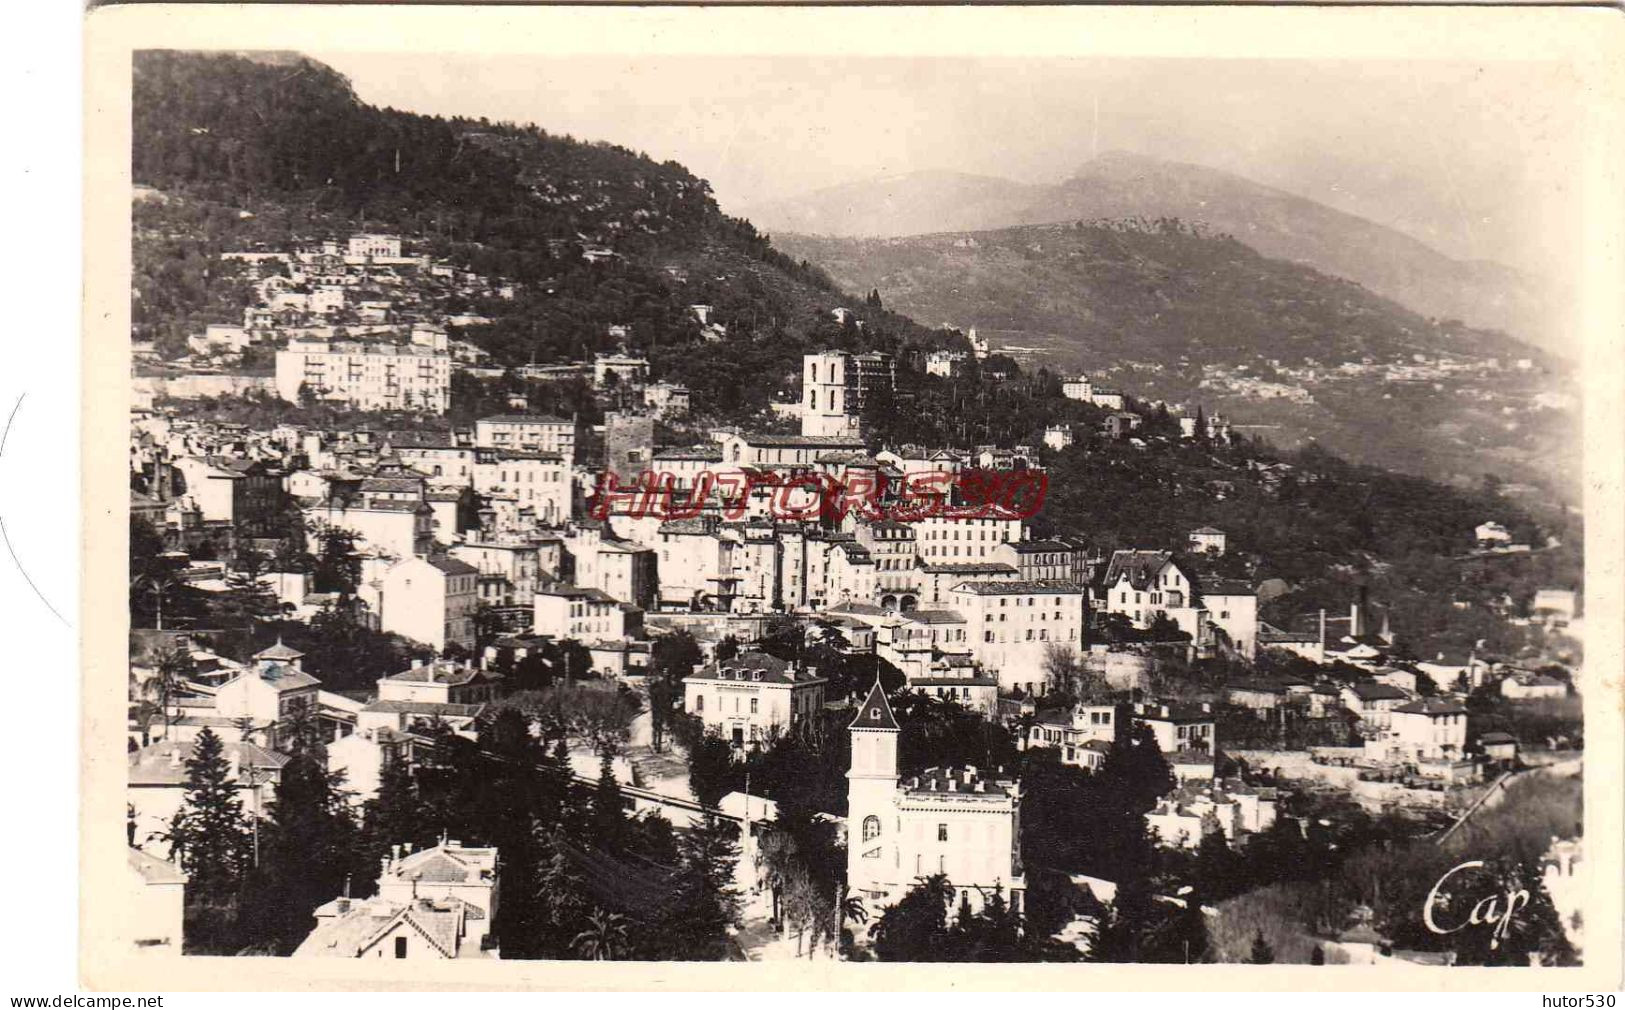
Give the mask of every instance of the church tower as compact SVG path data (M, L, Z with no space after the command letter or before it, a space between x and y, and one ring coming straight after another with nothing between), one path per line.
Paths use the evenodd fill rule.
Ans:
M898 865L897 750L899 726L877 679L849 727L851 746L847 848L848 854L848 885L852 892L871 900L892 889L892 882L899 879Z

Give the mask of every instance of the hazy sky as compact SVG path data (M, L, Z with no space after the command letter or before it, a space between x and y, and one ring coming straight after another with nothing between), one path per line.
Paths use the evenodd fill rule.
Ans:
M1537 64L1394 64L1237 60L1008 60L674 56L639 58L311 54L349 76L364 101L420 112L533 122L552 132L612 142L684 164L709 182L727 211L834 184L922 170L953 170L1043 183L1062 180L1095 152L1116 149L1225 169L1399 228L1456 257L1498 259L1538 273L1562 273L1578 240L1578 199L1568 170L1576 158L1574 88L1556 67Z

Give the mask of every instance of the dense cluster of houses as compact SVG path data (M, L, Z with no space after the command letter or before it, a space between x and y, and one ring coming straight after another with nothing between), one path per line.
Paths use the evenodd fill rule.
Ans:
M741 751L817 720L834 698L817 668L750 648L774 620L795 619L805 640L880 658L901 673L908 688L1020 726L1022 746L1053 748L1062 764L1099 770L1127 719L1149 727L1179 784L1146 818L1163 845L1193 846L1214 826L1234 841L1271 826L1280 794L1221 774L1220 708L1352 722L1362 743L1336 757L1456 782L1472 775L1494 746L1496 761L1515 758L1516 740L1469 740L1460 692L1482 681L1482 663L1393 665L1387 617L1362 597L1345 617L1316 614L1309 627L1276 628L1260 620L1258 587L1211 573L1232 544L1213 526L1189 531L1183 550L1128 548L1102 554L1078 539L1036 537L1023 515L1006 508L891 516L897 493L921 475L940 475L939 505L958 505L967 476L1038 469L1033 448L897 446L873 452L858 428L864 401L896 377L888 355L827 352L805 356L799 435L720 430L703 446L657 446L651 415L686 403L675 388L605 420L603 466L582 457L577 421L521 411L439 431L277 426L265 431L138 406L131 425L131 510L159 534L174 579L209 593L240 587L245 551L263 559L250 577L274 597L285 619L310 621L342 604L356 621L417 643L438 657L380 677L373 692L332 693L303 668L303 654L280 642L236 663L182 628L135 633L131 681L149 680L164 649L189 652L189 676L161 716L131 723L132 867L161 890L174 882L142 860L162 855L165 825L181 804L187 753L205 727L220 735L247 810L263 811L285 762L287 724L296 707L315 720L358 801L375 791L387 756L413 757L432 726L469 736L506 687L500 668L550 646L579 645L594 676L639 685L659 635L685 630L700 643L704 664L683 682L682 708ZM847 868L854 892L876 905L895 900L920 873L949 872L969 906L998 886L1020 906L1019 783L999 769L941 768L902 778L897 763L898 722L877 682L854 716ZM448 843L387 861L376 898L325 904L300 954L356 957L481 956L496 900L496 853ZM1241 678L1202 698L1155 699L1144 690L1154 649L1250 664L1267 648L1361 671L1358 679ZM265 294L314 294L356 272L441 269L380 236L341 249L263 255ZM312 356L338 353L332 334L289 336L298 381L283 394L341 396L359 405L405 405L375 390L424 388L369 363L335 366L355 381L316 380ZM335 530L345 533L357 578L353 593L318 592L310 571L281 563L290 537L315 545ZM1059 669L1089 670L1136 701L1045 706ZM797 485L881 488L872 509L808 510L792 494ZM646 360L616 353L590 364L598 386L652 392ZM415 324L397 362L454 356L444 331ZM1544 698L1551 678L1515 676L1501 681L1506 697ZM1107 406L1116 394L1078 379L1067 393ZM1543 604L1557 615L1574 602L1552 594ZM1223 419L1208 418L1208 437L1226 437Z

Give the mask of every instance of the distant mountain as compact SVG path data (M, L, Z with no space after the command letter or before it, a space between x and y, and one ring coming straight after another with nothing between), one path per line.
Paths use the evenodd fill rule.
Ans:
M976 328L999 348L1059 371L1087 369L1137 395L1215 406L1247 423L1265 425L1270 439L1290 444L1313 438L1359 460L1449 479L1490 472L1549 476L1563 467L1573 419L1531 408L1533 396L1560 380L1561 362L1503 334L1425 317L1354 282L1260 253L1233 237L1164 219L1048 225L889 239L818 238L780 233L774 242L790 254L819 265L847 290L877 289L887 306L920 319ZM1471 363L1472 374L1440 371L1441 384L1416 376L1417 355L1432 361L1442 354ZM1528 370L1503 367L1529 358Z
M855 182L818 190L802 196L744 208L742 214L766 229L818 235L853 237L890 237L925 234L950 230L983 230L1019 224L1053 221L1041 208L1051 187L1029 185L998 177L942 171L922 171Z
M1573 355L1566 335L1552 321L1553 294L1532 278L1497 262L1456 260L1399 231L1224 171L1119 152L1106 154L1084 165L1074 177L1056 185L1032 185L982 176L922 173L833 187L800 198L746 208L745 213L763 230L847 237L893 237L953 231L975 231L1020 225L1142 217L1201 222L1214 232L1230 234L1268 256L1299 262L1355 281L1422 314L1505 331L1558 354Z

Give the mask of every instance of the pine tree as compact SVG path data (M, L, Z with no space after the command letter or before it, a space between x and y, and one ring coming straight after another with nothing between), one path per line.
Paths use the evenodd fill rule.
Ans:
M210 728L203 728L186 763L185 794L182 807L172 822L169 834L175 856L189 876L189 895L219 901L234 894L243 877L251 846L250 833L223 745Z

